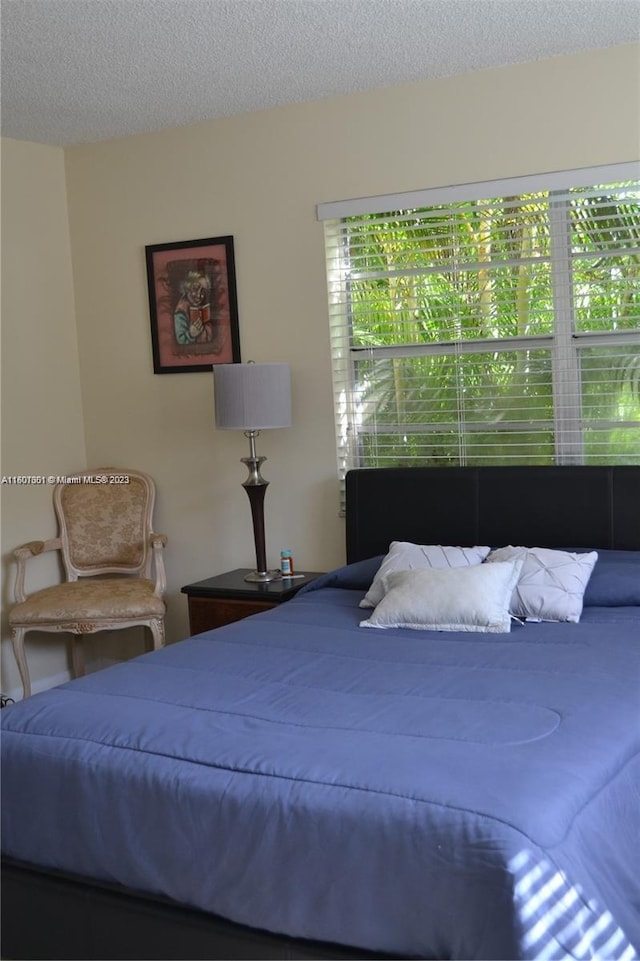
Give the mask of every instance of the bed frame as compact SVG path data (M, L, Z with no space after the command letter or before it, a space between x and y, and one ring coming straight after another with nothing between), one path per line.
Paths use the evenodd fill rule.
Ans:
M386 553L392 539L424 543L509 545L640 550L640 467L564 467L402 468L355 470L347 475L346 551L348 563ZM382 958L389 956L326 944L291 939L241 926L211 915L135 891L4 859L2 890L2 958L81 959L241 959Z
M347 509L347 559L348 563L386 553L392 540L431 544L503 546L507 545L640 550L640 468L635 466L601 467L569 466L513 467L427 468L389 468L350 471L346 477Z

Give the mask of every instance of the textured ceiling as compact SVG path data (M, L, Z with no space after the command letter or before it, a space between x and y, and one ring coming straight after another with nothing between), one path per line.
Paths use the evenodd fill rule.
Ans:
M3 135L61 146L156 130L243 112L553 56L640 40L640 0L1 0L1 118Z

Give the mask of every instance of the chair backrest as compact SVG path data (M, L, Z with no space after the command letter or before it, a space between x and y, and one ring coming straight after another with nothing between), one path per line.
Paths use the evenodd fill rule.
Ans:
M143 472L110 468L102 468L70 475L64 483L55 486L53 496L55 510L58 520L63 560L68 580L108 573L120 573L149 577L152 557L149 534L152 530L152 518L155 499L155 485L151 478Z

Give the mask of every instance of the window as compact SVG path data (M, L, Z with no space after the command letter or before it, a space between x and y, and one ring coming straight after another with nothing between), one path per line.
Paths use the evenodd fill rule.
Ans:
M323 205L317 211L325 226L338 455L341 476L351 467L432 465L640 463L640 185L638 164L626 165Z

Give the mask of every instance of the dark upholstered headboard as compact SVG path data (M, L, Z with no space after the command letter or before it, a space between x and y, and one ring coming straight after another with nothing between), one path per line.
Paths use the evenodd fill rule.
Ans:
M503 546L508 544L530 546L640 550L640 466L599 467L576 466L512 467L424 468L384 468L351 470L346 476L346 521L347 559L349 563L387 552L391 540L430 544Z

